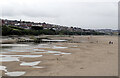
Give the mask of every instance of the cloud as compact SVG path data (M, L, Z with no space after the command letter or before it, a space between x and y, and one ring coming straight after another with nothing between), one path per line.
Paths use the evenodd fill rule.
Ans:
M2 1L4 2L0 3L0 7L2 7L2 18L15 19L32 20L30 21L45 22L52 23L69 26L77 26L83 28L117 28L117 17L118 13L117 8L118 8L117 4L118 0L73 0L75 1L71 0L36 0L4 0Z

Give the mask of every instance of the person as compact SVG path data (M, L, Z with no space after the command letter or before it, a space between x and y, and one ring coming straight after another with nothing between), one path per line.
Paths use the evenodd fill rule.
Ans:
M113 42L111 41L109 41L109 44L113 44Z
M113 42L110 43L113 44Z
M111 41L109 41L109 44L111 44Z
M98 39L96 42L98 43Z

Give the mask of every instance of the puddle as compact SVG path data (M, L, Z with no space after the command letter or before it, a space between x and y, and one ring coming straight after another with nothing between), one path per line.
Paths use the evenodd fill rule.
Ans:
M53 53L55 55L62 55L60 54L67 55L71 54L73 53L68 53L57 51L48 51L46 52L34 52L35 54L44 53Z
M70 53L60 53L66 55L68 54L72 54Z
M49 44L40 44L38 45L43 45L44 46Z
M59 45L64 45L62 44L58 43L60 44L56 44Z
M5 73L6 75L11 76L20 76L25 74L25 72L23 71L16 71L14 72L9 72Z
M48 53L61 53L63 52L57 51L48 51Z
M62 53L59 51L49 51L45 52L34 52L35 54L44 53Z
M64 49L69 47L65 47L53 46L53 49Z
M1 44L1 46L17 46L15 47L20 46L28 46L30 45L22 44Z
M33 66L37 65L42 61L37 61L35 62L23 62L19 65L24 66Z
M42 57L44 55L21 55L21 57L32 58Z
M36 54L45 53L49 53L47 52L34 52L31 54Z
M71 46L74 47L79 47L77 46Z
M33 66L33 68L44 68L46 67L37 66Z
M0 56L11 57L11 58L18 57L26 57L31 58L42 57L44 55L0 55ZM3 61L3 58L2 59Z
M35 51L44 51L46 50L40 49L32 49Z
M33 50L29 50L25 49L27 50L23 49L15 49L17 50L11 49L7 49L7 51L12 52L31 52Z
M1 54L5 54L10 52L0 52Z
M0 70L2 70L6 72L7 72L6 66L0 66Z
M36 48L52 48L49 46L42 46L40 45Z
M0 57L0 62L7 62L16 61L20 61L19 58L20 57L13 57L7 56L5 57Z
M26 52L26 51L14 50L8 50L11 52Z
M59 55L64 54L62 55L72 54L70 53L62 53L62 52L59 54L53 54L55 55Z
M63 42L68 40L54 40L42 39L42 41L46 41L55 42Z
M40 44L35 48L51 48L53 46L49 44L50 45L46 44Z
M60 54L53 54L56 55L62 55Z

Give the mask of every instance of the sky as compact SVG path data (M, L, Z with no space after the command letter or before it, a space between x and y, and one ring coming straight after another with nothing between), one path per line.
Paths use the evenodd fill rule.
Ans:
M27 21L40 22L44 22L52 24L54 24L71 27L71 26L76 27L78 27L88 29L108 29L118 29L118 1L120 0L0 0L0 18L4 19L19 20Z

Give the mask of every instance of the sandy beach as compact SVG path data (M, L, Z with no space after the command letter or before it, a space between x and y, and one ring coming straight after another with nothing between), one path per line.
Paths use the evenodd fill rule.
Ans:
M19 71L25 71L25 73L21 76L117 76L118 74L118 37L116 36L76 36L72 37L53 37L53 39L68 39L72 40L72 44L71 42L65 42L53 43L47 44L55 47L52 47L54 48L41 47L33 48L35 49L39 50L34 52L36 53L28 52L30 51L22 52L17 52L5 53L4 55L43 55L42 57L29 58L27 57L21 57L20 56L19 61L6 62L2 62L2 64L4 67L5 65L8 72ZM37 62L39 61L41 62L34 66L36 66L37 67L27 66L22 66L22 64L20 63L27 62ZM3 70L2 73L3 76L6 76L6 71ZM109 44L109 41L113 41L114 44ZM51 51L48 53L43 53L41 52ZM56 50L58 52L64 52L62 53L55 53ZM55 46L59 46L58 47L57 49ZM41 51L39 51L40 48ZM54 53L52 53L53 51ZM40 52L42 53L39 53Z

